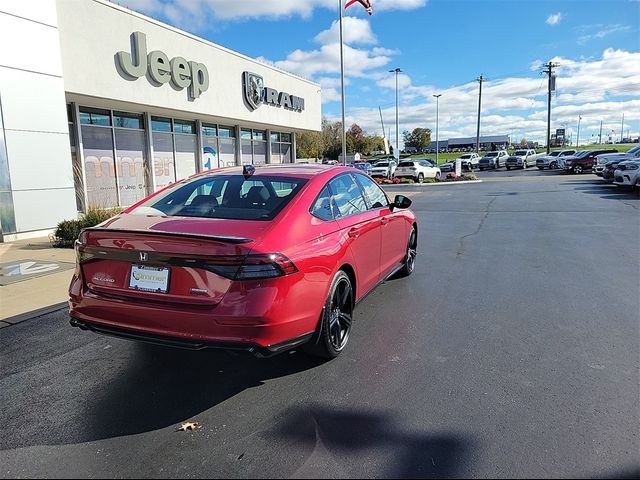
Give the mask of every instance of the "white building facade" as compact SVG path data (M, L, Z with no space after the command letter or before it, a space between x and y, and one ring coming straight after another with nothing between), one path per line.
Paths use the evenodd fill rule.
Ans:
M88 208L127 207L174 181L205 170L250 163L257 165L295 161L295 132L321 130L321 93L320 86L104 0L41 0L25 2L0 2L0 127L0 231L3 242L48 234L60 220L74 218Z

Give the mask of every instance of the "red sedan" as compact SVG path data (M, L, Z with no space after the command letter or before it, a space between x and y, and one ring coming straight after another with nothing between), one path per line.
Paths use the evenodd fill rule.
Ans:
M192 349L213 348L242 349L264 357L304 344L308 351L327 358L336 357L346 346L352 326L354 305L381 282L400 270L405 276L413 272L417 245L417 224L408 198L398 195L392 203L376 183L366 175L351 168L328 166L280 166L232 168L200 174L175 184L151 196L95 228L85 229L76 244L78 264L70 286L70 324L83 329L125 338Z

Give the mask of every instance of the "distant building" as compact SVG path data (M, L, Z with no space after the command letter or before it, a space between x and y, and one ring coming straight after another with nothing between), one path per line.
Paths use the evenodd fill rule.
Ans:
M479 138L480 150L491 150L492 148L503 149L507 148L510 143L508 135L497 135L493 136L480 136ZM476 143L476 137L463 137L459 138L448 139L448 150L470 148L475 149ZM434 141L430 146L434 147Z
M359 152L354 154L347 154L346 159L347 159L347 163L353 163L361 160L361 156ZM339 156L339 163L344 163L343 156L341 153Z

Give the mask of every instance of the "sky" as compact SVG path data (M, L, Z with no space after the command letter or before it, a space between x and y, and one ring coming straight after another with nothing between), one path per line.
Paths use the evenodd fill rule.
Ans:
M565 128L575 144L580 121L580 145L593 142L599 134L602 121L602 136L619 140L624 114L624 136L640 136L640 0L533 0L491 1L465 0L372 0L374 12L370 17L358 2L344 11L346 126L357 123L369 134L382 134L379 107L392 144L396 144L396 76L388 71L399 67L404 72L398 75L399 132L420 127L436 130L436 100L432 95L441 94L438 101L439 139L476 135L479 84L476 79L483 75L481 135L510 135L513 141L528 140L546 143L547 83L542 65L549 61L556 63L557 89L552 95L552 129ZM322 115L332 120L340 120L339 0L117 0L122 5L236 51L322 84Z

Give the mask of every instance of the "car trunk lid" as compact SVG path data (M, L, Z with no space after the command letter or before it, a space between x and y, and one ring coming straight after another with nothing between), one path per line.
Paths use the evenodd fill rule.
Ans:
M77 246L79 263L86 288L100 294L132 298L140 301L213 306L220 302L231 285L237 272L253 248L263 237L271 222L152 216L121 214L98 227L85 230Z

